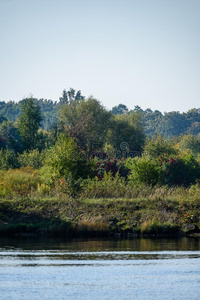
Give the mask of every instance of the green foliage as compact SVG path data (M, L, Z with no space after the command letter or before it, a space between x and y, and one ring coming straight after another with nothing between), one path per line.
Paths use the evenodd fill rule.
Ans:
M113 116L110 128L107 135L107 142L110 144L114 147L116 151L120 151L121 152L126 151L127 153L132 152L141 152L142 147L144 143L145 138L142 125L141 123L140 116L138 113L133 113L129 115L121 115ZM126 143L127 146L126 149L123 148L122 143Z
M193 154L196 158L200 153L200 136L188 135L186 135L181 138L180 146L182 150L189 150L191 154Z
M106 173L106 171L104 175L100 180L97 176L93 179L89 179L83 182L83 190L81 195L84 199L86 197L91 198L113 198L122 197L125 195L126 191L126 187L125 178L120 177L118 172L114 177L111 172Z
M166 137L173 136L178 136L181 134L182 134L188 130L189 124L185 114L181 114L180 112L174 111L172 112L164 113L164 114L159 125L159 131L163 133L161 134Z
M142 110L139 106L135 106L133 112L139 113L144 127L144 132L149 138L156 134L160 134L167 138L175 136L178 136L182 134L192 134L197 135L200 131L200 109L194 109L196 108L190 110L186 113L181 113L177 111L165 113L163 114L157 110L153 111L150 109ZM119 114L123 113L123 103L118 106L113 108L111 111L114 114ZM127 112L131 114L131 111Z
M0 170L6 170L18 167L18 163L16 153L8 148L4 149L0 149Z
M96 165L95 166L95 175L99 178L97 179L102 179L106 173L110 173L109 172L114 176L117 174L121 176L122 177L127 178L129 171L129 170L125 165L125 161L124 159L120 160L115 159L111 158L113 159L106 159L97 161Z
M123 114L127 114L128 113L128 109L126 105L122 104L119 104L119 105L112 108L111 113L115 115L121 114L119 115Z
M162 173L161 178L162 176L161 182L164 184L172 185L176 186L177 185L188 186L192 184L195 184L200 178L200 163L198 163L196 159L190 154L182 157L174 157L176 158L171 157L167 158L167 157L160 158Z
M15 124L11 121L3 121L0 125L0 148L4 148L4 150L7 146L10 150L18 151L21 151L21 143L19 133L19 131Z
M128 177L129 181L135 183L152 185L153 186L159 183L160 177L160 169L157 162L153 160L148 157L135 157L137 158L129 159L129 160L126 166L130 168L130 174Z
M24 150L31 150L37 148L39 143L40 137L38 133L38 130L41 124L42 119L40 107L36 104L32 98L31 98L22 103L22 113L19 120L19 130Z
M33 168L20 168L22 169L17 169L5 171L0 171L0 196L2 197L25 196L30 195L37 187L40 183L41 181L37 171L32 169Z
M29 166L33 168L34 169L38 169L42 167L45 155L45 151L41 152L40 153L38 149L34 149L29 151L24 151L23 153L18 155L18 162L21 167L27 167Z
M2 116L8 120L11 121L15 122L17 118L19 118L21 111L20 103L19 102L17 103L13 101L6 102L2 101L1 103L0 101L0 112L1 116Z
M162 223L154 219L152 220L147 221L149 222L143 222L140 226L140 230L143 235L148 234L154 235L167 234L171 234L176 233L180 230L179 226L168 221L169 222L166 222Z
M43 169L42 171L46 181L53 185L57 184L61 184L66 192L72 195L79 189L82 179L87 177L91 175L94 167L92 162L87 162L86 157L84 152L81 152L75 141L73 137L63 135L59 135L57 141L54 146L53 146L47 151Z
M76 92L74 89L73 90L71 87L69 91L63 90L62 97L59 98L61 104L70 104L75 101L80 101L84 99L85 97L81 95L81 91L80 90Z
M154 136L150 139L148 139L146 144L144 148L144 155L148 156L152 158L156 158L163 155L167 155L168 156L173 155L177 153L177 150L175 149L171 140L167 140L163 137L160 135L156 136Z
M191 134L198 135L200 132L200 108L194 108L185 113L175 112L169 112L164 114L157 110L153 111L149 108L143 111L139 106L135 106L135 108L132 112L139 114L144 128L144 133L149 137L159 134L168 138L174 136L178 136L181 134ZM42 128L46 130L52 126L56 126L58 112L63 104L69 104L75 102L81 102L84 98L81 94L81 92L70 88L69 92L65 90L57 103L51 100L43 99L34 99L34 102L41 107L41 111L43 116L43 119L41 123ZM7 120L15 122L20 117L22 104L29 99L24 99L16 103L13 101L5 102L0 100L0 123ZM120 104L112 108L111 113L115 115L119 114L123 115L132 113L128 109L125 104Z
M63 105L60 111L60 119L63 123L70 134L74 136L82 147L87 149L90 155L93 150L98 150L102 148L104 144L105 140L105 136L107 132L110 119L111 115L100 103L100 102L91 97L87 100L79 99L68 105L67 104Z
M128 177L129 181L133 183L146 184L153 186L157 184L161 185L178 186L188 186L197 182L200 178L200 164L192 155L188 155L176 157L167 156L166 154L155 159L153 159L148 156L144 156L140 158L128 159L126 163L126 167L129 168L131 173Z
M39 100L34 98L34 102L38 105L40 106L42 115L43 115L43 119L41 123L41 127L46 130L51 126L54 126L57 122L57 113L60 108L61 104L53 101L41 98ZM14 122L18 120L19 119L22 112L22 105L30 99L26 98L18 102L17 103L13 101L5 102L0 102L0 124L4 119L6 122L6 119Z

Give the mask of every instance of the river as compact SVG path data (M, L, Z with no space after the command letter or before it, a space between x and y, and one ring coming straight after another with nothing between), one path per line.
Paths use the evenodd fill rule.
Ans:
M50 300L69 299L75 300L84 299L146 299L150 300L177 299L200 300L200 239L196 238L164 239L147 239L143 238L130 240L116 239L105 240L97 239L89 240L81 239L67 240L28 238L0 238L0 300L27 300L46 299Z

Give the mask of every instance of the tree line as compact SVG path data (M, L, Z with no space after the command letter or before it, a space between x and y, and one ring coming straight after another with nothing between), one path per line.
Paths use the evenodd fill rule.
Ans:
M139 113L143 127L144 133L146 136L151 137L156 134L161 134L162 136L169 137L192 134L193 135L198 135L200 132L200 108L193 108L186 112L181 113L178 111L167 112L163 113L158 110L153 111L150 108L143 110L140 106L136 105L131 111L125 104L119 104L111 109L110 113L114 115L125 115L133 113L131 112ZM69 91L64 90L61 96L58 101L54 102L54 101L41 98L42 99L34 99L34 102L38 104L40 107L42 115L41 128L44 130L48 130L57 124L58 120L58 114L63 104L69 104L79 99L86 99L81 93L81 91L76 91L73 89L71 87ZM15 122L20 116L22 112L22 107L24 102L28 101L28 99L24 99L18 102L10 101L8 102L0 101L0 124L4 121L10 121Z
M192 110L185 114L175 113L163 114L149 110L143 111L138 105L131 112L126 106L121 104L115 107L110 111L106 110L99 101L92 97L86 98L79 92L71 89L68 91L64 90L57 104L51 101L32 99L25 99L19 103L7 103L8 107L15 107L16 114L13 120L6 119L6 114L1 117L0 132L0 169L4 170L25 168L30 167L34 170L39 170L40 176L40 182L45 190L60 188L69 194L74 196L77 192L84 189L101 191L103 182L112 184L113 180L122 189L130 185L135 189L138 184L142 187L144 185L154 186L159 185L170 185L187 186L198 183L200 176L200 137L197 131L193 133L183 134L184 125L179 133L176 124L185 120L197 129L199 122L199 110ZM147 130L147 119L150 124L162 115L162 122L172 129L176 127L171 135L167 135L167 130L162 132L158 130L153 134L145 135L145 125ZM45 115L51 117L53 121L46 128L42 127ZM7 106L1 105L1 110ZM196 127L192 123L196 121Z

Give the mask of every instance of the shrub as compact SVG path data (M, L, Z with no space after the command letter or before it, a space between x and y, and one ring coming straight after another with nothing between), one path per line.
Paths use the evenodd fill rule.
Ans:
M125 164L125 160L119 160L112 158L111 159L103 160L101 160L96 163L95 170L95 175L100 179L102 179L105 173L109 173L110 172L114 177L118 172L120 176L127 178L129 171Z
M73 195L79 190L82 179L92 176L94 167L92 161L87 161L85 156L83 152L79 148L74 139L70 136L60 135L57 141L54 146L49 149L46 154L44 165L44 167L41 171L46 182L53 185L57 184L61 181L66 193Z
M45 152L44 151L40 153L38 149L33 149L35 150L25 151L21 154L18 155L18 162L21 167L25 167L29 166L35 169L37 169L41 168L44 160L45 154Z
M93 179L89 179L84 181L82 186L83 190L81 194L83 198L87 197L88 198L114 198L123 197L126 193L126 186L125 179L119 176L119 172L114 177L111 172L107 173L105 171L105 173L102 179L98 179L100 178L96 177Z
M155 184L159 183L160 177L160 169L157 162L147 157L135 157L137 158L129 159L129 160L127 164L131 170L129 175L128 178L130 182L144 184L153 185L157 185Z
M142 234L151 234L155 235L162 234L169 234L176 233L180 230L179 226L175 224L171 224L170 222L166 222L162 223L157 221L154 219L152 220L147 222L143 222L140 226L140 229Z
M161 181L163 184L174 185L186 186L186 187L192 184L193 184L200 179L200 165L196 160L191 154L189 154L182 157L160 157L161 166L162 170L161 177Z

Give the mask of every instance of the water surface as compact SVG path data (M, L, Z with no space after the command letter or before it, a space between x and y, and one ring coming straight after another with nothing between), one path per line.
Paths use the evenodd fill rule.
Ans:
M0 299L75 299L190 299L200 300L200 239L188 238L172 239L97 240L88 240L80 239L67 241L61 240L16 238L10 239L1 238L0 243Z

